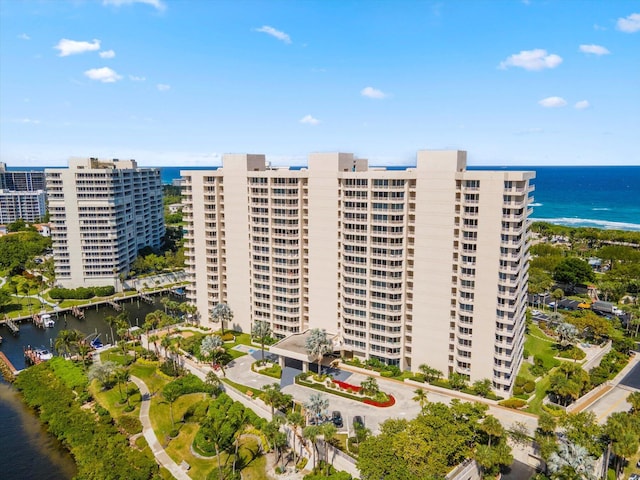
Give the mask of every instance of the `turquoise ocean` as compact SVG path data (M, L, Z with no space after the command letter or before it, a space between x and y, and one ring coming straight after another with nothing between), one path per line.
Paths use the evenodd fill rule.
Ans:
M563 225L640 231L640 166L534 166L500 167L469 167L470 170L529 170L536 172L532 219ZM216 169L216 166L206 167L173 167L160 167L163 184L169 184L175 179L180 178L180 170ZM40 170L45 167L9 167L9 170ZM389 169L406 169L407 166L389 167ZM301 167L291 167L296 170Z
M533 183L535 187L532 219L540 221L546 221L560 225L640 231L640 166L593 166L589 167L575 166L562 166L469 167L470 170L528 170L537 172ZM180 177L180 170L201 169L205 167L161 167L162 183L169 183ZM408 167L391 167L388 169L404 169Z

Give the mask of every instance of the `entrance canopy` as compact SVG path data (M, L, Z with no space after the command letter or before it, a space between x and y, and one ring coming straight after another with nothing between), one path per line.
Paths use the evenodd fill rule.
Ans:
M312 363L317 361L317 359L309 355L305 346L307 338L309 338L311 330L306 330L305 332L293 334L284 338L269 348L270 353L278 355L282 358L292 358L307 363ZM332 341L333 347L333 352L344 350L344 345L342 339L338 334L327 332L327 337Z

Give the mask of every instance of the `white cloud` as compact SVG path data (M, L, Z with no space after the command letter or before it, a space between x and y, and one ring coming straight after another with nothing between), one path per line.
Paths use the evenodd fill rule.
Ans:
M633 13L625 18L620 18L617 20L616 27L619 30L626 33L632 33L636 32L640 30L640 13Z
M599 31L606 31L607 29L606 27L596 24L594 24L593 29Z
M30 36L25 33L23 33L19 35L18 34L18 38L24 40L30 40Z
M590 103L586 100L582 100L575 103L574 108L579 109L586 109L590 107Z
M36 125L41 123L40 120L28 118L20 118L22 119L17 119L13 122L16 123L25 124L29 124Z
M310 115L306 115L298 121L303 124L314 125L314 126L319 124L320 120L317 119Z
M132 5L137 3L149 5L155 8L160 11L164 11L166 8L166 4L161 0L103 0L103 5L112 5L118 7L125 5Z
M102 67L88 70L83 73L90 79L99 81L105 83L113 83L117 81L122 79L122 76L118 75L115 71L110 68L106 67Z
M80 41L76 41L67 39L61 39L58 43L54 48L60 51L59 56L63 57L76 54L79 54L90 51L95 51L100 49L100 40L94 39L93 42Z
M290 36L284 32L278 30L270 26L265 25L260 28L256 29L257 32L265 33L278 39L282 41L287 44L290 44L291 42Z
M139 82L145 81L146 79L146 77L140 76L129 75L129 79L132 81Z
M537 127L531 127L533 128L528 128L516 131L514 135L530 135L543 133L545 131L541 128Z
M548 97L539 101L538 103L542 106L546 108L552 108L563 107L567 105L567 102L561 97L554 96L552 97Z
M113 58L116 56L115 52L112 50L107 50L105 51L99 52L99 56L104 59L108 59Z
M156 87L158 91L162 91L161 92L170 90L170 85L166 84L157 84Z
M518 67L533 71L540 70L547 68L554 68L562 63L562 58L555 54L548 54L546 50L542 49L533 49L535 50L522 51L517 54L512 55L500 63L499 68L504 69L511 67Z
M584 53L596 55L600 56L601 55L607 55L611 53L608 49L602 46L593 44L588 45L584 44L579 46L579 50Z
M376 89L372 87L366 87L360 91L361 95L369 98L376 99L382 99L387 97L387 94L386 94L380 90Z

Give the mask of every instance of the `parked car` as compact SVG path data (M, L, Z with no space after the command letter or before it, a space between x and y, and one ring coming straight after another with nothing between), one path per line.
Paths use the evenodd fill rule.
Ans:
M331 420L336 427L338 428L342 428L343 426L343 420L340 412L338 411L333 411L332 414Z
M353 424L354 428L360 428L364 427L364 422L361 416L354 416L353 420Z
M640 474L637 474L636 473L632 474L629 478L629 480L640 480Z

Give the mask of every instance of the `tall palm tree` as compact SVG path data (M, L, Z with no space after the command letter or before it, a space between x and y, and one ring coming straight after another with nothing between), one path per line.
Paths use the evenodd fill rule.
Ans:
M282 394L279 383L273 383L262 387L262 392L261 397L264 402L271 407L271 412L272 418L276 418L275 415L275 406L279 401Z
M492 439L495 438L500 438L504 433L504 429L498 419L492 415L487 415L480 424L480 428L483 432L487 434L488 438L488 446L491 447Z
M331 352L333 348L333 343L328 337L326 330L324 329L315 328L315 329L310 330L309 334L305 341L305 348L310 356L317 359L318 367L318 374L321 374L321 363L324 355Z
M298 428L304 425L305 420L301 413L296 411L291 411L287 416L287 422L291 427L292 432L293 448L294 460L294 464L297 464L297 460L298 456L296 450L296 438L298 435Z
M265 340L270 337L271 333L271 327L269 322L258 320L253 323L252 334L253 338L259 341L261 345L261 360L264 364L264 354Z
M319 393L314 393L309 397L309 401L304 404L305 409L314 416L316 420L328 409L329 405L329 401L323 394Z
M211 319L216 323L220 322L221 326L221 334L224 335L225 322L230 322L234 316L233 312L230 308L226 303L219 303L211 310Z
M313 449L313 469L315 472L316 466L317 442L322 432L320 427L316 425L311 425L305 427L302 432L302 436L311 442Z
M148 340L152 342L154 345L155 352L157 357L159 357L158 341L160 337L156 334L154 334L149 336L148 335Z
M121 404L124 399L123 397L122 386L124 383L125 387L126 399L128 405L129 403L129 397L128 392L126 388L126 384L127 384L130 378L130 372L128 368L123 367L116 369L115 373L115 377L118 384L119 394L120 392Z
M333 446L333 443L336 437L337 431L336 426L332 423L326 423L322 425L322 433L324 438L325 446L324 453L325 451L325 463L327 466L326 475L329 475L329 465L333 466L333 455L330 463L329 460L329 445Z

